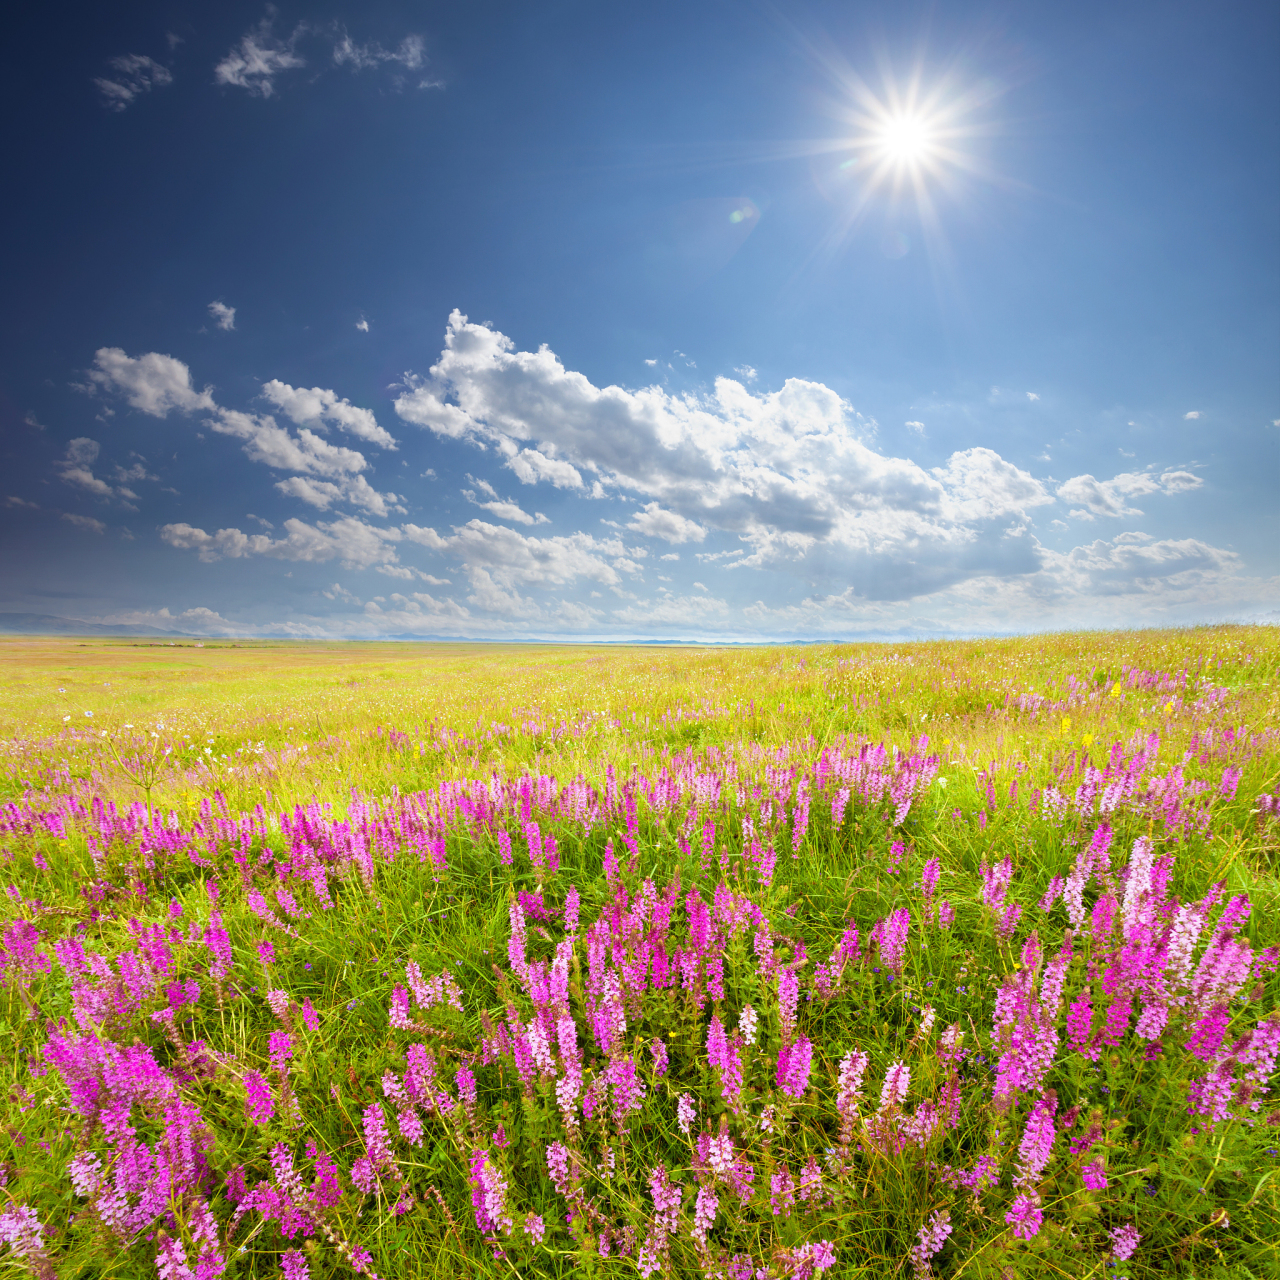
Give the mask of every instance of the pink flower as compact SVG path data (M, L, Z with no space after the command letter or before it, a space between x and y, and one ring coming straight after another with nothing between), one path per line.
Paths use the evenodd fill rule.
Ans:
M718 1211L718 1196L711 1187L701 1187L698 1192L696 1201L694 1223L691 1233L692 1237L704 1250L707 1244L707 1233L713 1224Z
M932 1274L931 1259L941 1250L952 1230L948 1211L939 1211L934 1213L930 1219L918 1232L919 1243L910 1250L909 1257L918 1280L922 1280Z
M789 1217L795 1201L794 1182L787 1166L783 1166L771 1176L771 1205L774 1216Z
M910 1082L911 1068L900 1061L892 1064L888 1070L881 1090L879 1109L882 1112L893 1106L901 1106L907 1096Z
M1112 1249L1113 1257L1118 1261L1128 1260L1133 1254L1142 1237L1137 1231L1134 1225L1130 1223L1112 1229L1109 1233L1112 1240Z
M677 1107L677 1121L683 1133L688 1137L690 1132L690 1128L696 1117L696 1109L690 1094L686 1092L679 1097Z
M1091 1190L1101 1190L1106 1188L1108 1184L1103 1163L1100 1159L1081 1167L1081 1176L1085 1187Z
M650 1049L654 1062L654 1072L656 1076L661 1077L666 1075L668 1068L668 1056L665 1044L661 1039L655 1038L650 1045Z
M1015 1186L1027 1188L1038 1182L1051 1157L1052 1148L1056 1135L1054 1121L1057 1105L1056 1096L1049 1094L1037 1101L1033 1106L1027 1121L1019 1148L1019 1163L1014 1182Z

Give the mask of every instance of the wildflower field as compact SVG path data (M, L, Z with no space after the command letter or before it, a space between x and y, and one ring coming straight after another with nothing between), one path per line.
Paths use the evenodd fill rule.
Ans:
M0 1046L6 1140L0 1167L0 1271L46 1277L634 1276L781 1277L1277 1277L1280 1269L1280 1101L1270 1087L1280 1047L1280 637L1274 628L1223 628L920 644L701 649L2 640Z

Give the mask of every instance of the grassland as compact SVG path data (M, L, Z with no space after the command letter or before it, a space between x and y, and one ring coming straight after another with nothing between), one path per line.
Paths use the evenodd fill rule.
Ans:
M922 644L726 649L1 640L0 844L10 886L0 917L7 1133L0 1235L10 1267L66 1277L430 1275L1235 1276L1280 1275L1279 1103L1267 1093L1280 1043L1276 972L1280 897L1280 645L1274 628L1225 628Z

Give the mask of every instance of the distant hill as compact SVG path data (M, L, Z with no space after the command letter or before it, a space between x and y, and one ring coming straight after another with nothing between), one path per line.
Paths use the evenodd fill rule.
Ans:
M190 634L139 625L98 623L49 615L7 612L0 614L0 634L114 636L158 636L179 638Z

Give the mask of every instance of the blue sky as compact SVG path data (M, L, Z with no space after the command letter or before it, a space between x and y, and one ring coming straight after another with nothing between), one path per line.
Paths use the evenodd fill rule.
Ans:
M6 45L4 339L0 352L0 609L218 635L772 639L995 632L1277 617L1280 606L1280 262L1276 81L1280 19L1273 4L1232 4L391 4L163 4L27 10Z

